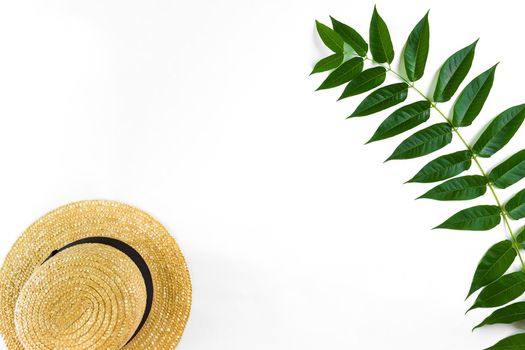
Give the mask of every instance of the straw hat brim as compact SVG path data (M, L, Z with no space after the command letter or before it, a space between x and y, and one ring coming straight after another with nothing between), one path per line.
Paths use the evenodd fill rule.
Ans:
M45 215L30 226L16 242L8 254L0 271L0 330L9 350L25 350L17 338L14 319L15 308L20 291L35 270L49 257L50 253L63 247L72 242L89 237L107 237L121 240L135 249L146 262L151 272L153 282L154 294L152 307L146 322L139 332L123 349L130 350L154 349L161 350L176 349L190 315L192 290L189 272L184 257L175 240L159 222L145 212L125 204L112 201L95 200L77 202L63 206Z

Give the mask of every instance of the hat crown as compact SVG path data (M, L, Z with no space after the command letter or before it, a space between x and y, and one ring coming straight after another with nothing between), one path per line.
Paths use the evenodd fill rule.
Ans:
M22 288L15 307L15 322L17 335L25 349L68 349L72 350L95 349L121 349L130 340L140 323L146 306L147 293L144 280L138 267L126 254L110 246L94 243L74 246L60 252L35 269L32 275Z

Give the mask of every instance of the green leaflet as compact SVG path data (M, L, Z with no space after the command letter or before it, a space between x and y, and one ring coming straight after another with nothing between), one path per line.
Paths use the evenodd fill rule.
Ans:
M486 318L479 324L473 329L479 328L486 325L501 324L508 324L513 323L519 321L525 320L525 302L518 302L497 310L493 312L490 316Z
M396 148L392 154L386 161L397 159L410 159L426 155L442 148L451 142L452 138L451 126L447 123L441 123L439 124L435 124L417 132L406 139Z
M375 88L382 84L385 80L386 76L386 69L382 67L375 67L363 71L348 83L339 99L340 100L352 96L360 94Z
M429 51L429 29L428 12L413 29L408 38L404 52L404 64L406 73L409 80L413 82L418 80L423 76Z
M368 45L365 41L360 34L351 27L343 23L338 21L334 18L330 16L332 23L334 31L339 34L343 41L350 45L355 51L358 55L362 57L366 56L368 49Z
M472 154L467 150L441 156L433 160L427 164L411 179L407 182L414 183L429 183L444 180L455 176L470 168L472 161Z
M482 176L476 175L466 176L451 179L435 187L418 198L424 198L438 200L468 200L480 197L481 196L486 193L487 187L486 179Z
M500 278L509 268L512 264L517 254L513 246L512 242L508 240L504 240L490 247L479 263L475 272L467 298L471 296L476 291Z
M395 84L389 85L380 88L374 91L363 100L352 114L348 118L364 116L372 114L383 110L393 106L402 102L407 98L408 92L408 85L405 83L399 83Z
M372 137L367 143L385 139L392 137L411 129L423 123L429 119L430 113L430 103L425 100L412 103L398 109L388 116L378 128Z
M504 189L514 184L519 181L525 177L525 150L521 150L497 166L491 171L489 175L489 179L495 186L499 188Z
M477 39L474 43L458 51L448 58L440 69L436 86L434 92L433 98L435 102L446 102L453 96L468 73L471 67L477 42Z
M441 224L434 228L461 230L484 231L489 230L497 226L501 221L501 212L498 206L492 205L480 205L465 209L455 214Z
M474 120L479 114L488 96L493 84L495 72L497 64L492 67L475 78L469 83L461 93L454 105L452 121L453 125L457 127L463 127L471 125Z
M320 37L323 42L328 48L336 53L343 53L343 40L340 35L335 32L334 30L320 22L316 20L316 25L317 31Z
M511 273L503 276L494 282L485 287L481 292L472 306L468 311L478 308L482 308L497 307L506 304L522 295L525 291L525 274L522 270L517 272Z
M513 197L509 200L505 206L505 210L512 219L517 220L525 218L525 189L518 193Z
M387 25L377 12L377 8L375 6L374 9L370 25L369 35L370 41L370 50L375 61L380 63L384 63L386 62L390 64L393 60L394 56L394 52L390 35Z
M336 53L334 54L324 58L317 62L317 63L310 74L313 74L323 72L337 68L343 61L344 56L340 53Z
M523 245L525 242L525 227L524 227L520 229L520 230L516 235L516 242L520 244L524 249Z
M521 334L519 334L508 337L500 341L494 345L484 350L517 350L525 348L525 333Z
M477 140L473 147L474 153L481 157L490 157L506 145L510 141L525 119L525 104L522 104L509 108L497 116L489 125Z
M363 67L363 59L358 57L354 57L341 65L336 69L330 73L317 90L327 89L339 86L349 81L362 71Z

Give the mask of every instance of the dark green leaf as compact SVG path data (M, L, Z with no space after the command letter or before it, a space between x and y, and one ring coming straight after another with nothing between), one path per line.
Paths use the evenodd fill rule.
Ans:
M385 120L378 128L368 143L389 138L397 135L413 128L423 123L429 119L430 113L430 103L425 100L422 101L414 102L395 111L389 116Z
M473 329L479 328L486 325L501 324L510 324L519 321L525 320L525 302L516 302L518 303L511 304L498 310L497 310L475 327Z
M525 333L523 334L519 334L508 337L500 341L494 345L484 350L515 350L524 349L525 347Z
M467 298L476 291L500 278L509 268L512 264L517 254L513 246L512 242L508 240L504 240L492 246L485 254L479 263L475 272Z
M493 84L496 67L496 65L481 74L470 82L461 93L454 105L452 121L454 126L459 127L463 127L471 125L480 112L488 96Z
M511 139L517 131L525 119L525 104L521 104L510 108L504 111L493 120L478 139L473 147L474 153L481 157L490 157L506 145Z
M435 124L419 131L407 138L398 146L387 160L400 159L410 159L426 155L442 148L451 142L452 138L451 128L448 123L442 123L438 124Z
M388 85L380 88L374 91L363 100L352 114L348 118L364 116L372 114L383 110L393 106L402 102L407 98L408 92L408 85L405 83L395 83L397 84Z
M374 9L370 25L370 30L369 34L370 40L370 50L375 61L381 63L387 62L390 64L393 60L394 56L394 52L390 35L387 25L377 12L377 8L375 6Z
M525 218L525 189L518 193L513 197L509 200L505 206L505 209L510 217L515 220L519 220L520 219Z
M468 73L471 67L477 42L477 39L474 43L458 51L447 59L441 68L439 74L433 97L434 101L439 102L446 102L453 96Z
M455 214L438 226L436 228L463 230L482 231L489 230L497 226L501 221L501 212L498 206L488 205L480 205L465 209Z
M525 242L525 227L524 227L520 229L520 230L516 236L516 242L521 245L522 245L522 248L525 248L523 245Z
M375 67L363 71L352 80L348 83L339 99L340 100L352 96L360 94L375 88L380 85L385 81L386 75L386 69L383 67Z
M487 187L486 179L482 176L476 175L466 176L451 179L435 187L418 198L424 198L438 200L468 200L480 197L481 196L486 193Z
M345 42L351 46L356 52L360 56L364 57L368 51L368 45L360 34L355 30L351 27L343 23L338 21L332 17L331 18L333 28L340 36L343 40Z
M332 55L331 55L322 59L318 61L311 73L312 74L323 72L337 68L343 61L343 54L337 53Z
M517 272L511 273L503 276L483 289L470 309L482 308L497 307L506 304L522 295L525 291L525 274L522 270Z
M339 66L338 68L331 72L325 80L318 89L319 90L332 88L346 83L352 79L362 71L363 67L363 58L355 57Z
M468 151L460 151L454 153L441 156L434 160L433 160L426 165L411 179L407 182L428 183L435 182L447 179L455 176L470 168L472 161L472 154Z
M429 49L429 31L428 12L413 29L408 38L404 52L404 61L405 69L408 79L413 82L418 80L423 76L428 55Z
M505 161L496 167L491 171L489 175L489 179L495 186L499 188L504 189L516 183L525 177L525 150L521 150Z
M328 48L336 53L343 53L343 40L338 33L329 27L318 21L316 21L316 26L318 33L320 37L323 42Z

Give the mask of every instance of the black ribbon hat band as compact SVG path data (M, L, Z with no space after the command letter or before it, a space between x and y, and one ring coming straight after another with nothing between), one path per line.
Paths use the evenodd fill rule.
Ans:
M144 325L148 317L152 307L153 299L153 284L151 272L145 261L139 253L134 248L122 241L113 238L105 237L89 237L75 241L57 250L54 250L44 262L47 261L59 253L69 248L82 244L102 244L107 245L119 250L128 256L133 261L140 271L144 280L147 294L146 305L142 319L133 335L129 340L128 343L137 335Z

